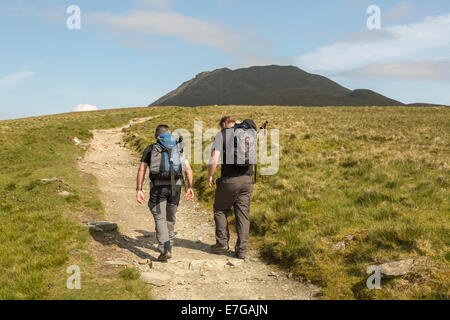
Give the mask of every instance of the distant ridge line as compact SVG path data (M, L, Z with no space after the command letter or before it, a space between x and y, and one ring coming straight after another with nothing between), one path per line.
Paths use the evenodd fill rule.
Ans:
M284 66L270 65L268 66L256 66L234 70L223 68L199 73L193 79L183 82L179 87L153 102L149 106L184 106L188 107L216 105L256 105L299 106L406 106L402 102L389 98L371 90L365 89L350 90L323 76L309 73L294 66Z

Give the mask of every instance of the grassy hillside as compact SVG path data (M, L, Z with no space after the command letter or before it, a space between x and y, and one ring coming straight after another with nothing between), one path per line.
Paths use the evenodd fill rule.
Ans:
M77 158L85 151L71 141L75 136L86 142L91 138L90 129L116 127L133 118L160 114L159 117L128 130L126 140L138 153L153 140L153 131L159 122L193 131L193 120L203 120L203 130L216 127L221 115L232 114L241 119L251 116L258 124L269 119L271 128L280 129L281 148L280 171L276 176L259 178L254 194L252 212L252 245L259 246L264 257L290 269L297 278L306 278L322 286L324 298L426 298L449 299L450 221L449 191L450 127L450 108L334 108L212 107L190 108L168 107L114 110L0 121L0 299L144 299L150 297L147 287L125 273L103 269L97 264L89 250L90 235L80 222L93 219L101 220L104 210L97 196L96 179L77 171ZM412 257L419 262L413 273L405 277L382 282L382 290L370 291L365 288L367 266ZM211 209L214 190L207 187L206 165L195 165L195 184L199 199ZM73 264L80 265L82 274L82 290L66 290L67 267ZM354 237L345 250L335 251L330 246L344 239L348 234ZM42 178L57 177L65 182L41 182ZM73 195L66 197L57 194L67 190Z
M324 298L341 299L372 299L376 298L403 299L415 298L448 299L450 284L449 268L450 250L449 162L450 158L450 108L364 108L214 107L185 108L169 107L160 109L161 117L142 124L128 131L126 139L131 147L140 152L153 141L153 128L162 121L176 128L184 128L193 131L193 120L203 120L203 130L216 127L221 116L231 114L242 120L249 117L259 123L269 119L271 128L279 129L281 152L279 174L260 178L255 188L251 218L253 239L267 259L277 262L291 270L297 278L306 278L322 286ZM414 257L418 263L412 273L405 277L382 282L382 290L366 290L366 268L371 265ZM207 187L206 165L195 165L195 184L200 201L212 208L213 190ZM348 234L354 236L345 250L332 250L332 245L345 239Z
M0 299L145 299L150 297L148 287L140 282L119 274L115 271L106 270L97 265L89 248L91 236L81 222L85 220L103 219L104 210L98 198L95 178L80 173L76 168L77 158L85 152L73 143L73 138L77 137L86 142L92 137L90 130L96 128L108 128L127 123L133 117L149 116L153 111L147 108L66 114L0 122ZM82 286L81 290L67 290L66 285L67 276L66 269L71 265L80 265ZM41 179L57 177L65 182L42 182ZM63 191L71 192L70 196L65 197L58 194Z

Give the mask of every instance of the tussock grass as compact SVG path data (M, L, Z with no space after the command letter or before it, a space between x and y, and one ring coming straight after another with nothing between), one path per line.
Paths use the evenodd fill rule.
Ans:
M217 123L221 116L231 114L239 119L252 118L259 124L268 119L272 128L280 129L280 170L276 176L259 177L254 193L251 216L253 240L260 248L263 256L290 269L296 277L310 280L322 286L322 296L333 299L448 299L450 284L449 260L450 230L449 182L450 138L450 108L393 108L343 107L316 108L259 107L234 106L236 107L160 108L161 117L147 122L127 131L126 141L139 153L153 140L155 125L164 122L175 128L185 128L193 132L193 120L203 120L203 129L218 128ZM416 266L411 274L402 278L382 281L382 290L368 290L365 283L367 279L366 268L370 265L399 260L406 258L416 258ZM212 208L214 191L207 186L207 165L194 165L196 194L208 208ZM335 251L330 247L348 235L354 236L345 250ZM138 138L132 136L138 132Z

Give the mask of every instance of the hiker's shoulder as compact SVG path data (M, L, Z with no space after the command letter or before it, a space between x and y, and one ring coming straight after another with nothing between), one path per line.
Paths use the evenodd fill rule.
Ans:
M224 128L217 132L216 137L217 138L222 138L223 136L229 134L227 133L231 133L234 132L235 128L233 127L229 127L231 128Z
M144 152L143 153L145 154L150 152L154 149L155 145L154 143L149 145L144 149Z

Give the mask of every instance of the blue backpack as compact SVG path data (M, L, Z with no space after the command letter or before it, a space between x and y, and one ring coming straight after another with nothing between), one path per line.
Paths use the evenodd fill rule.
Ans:
M157 142L153 144L150 159L150 180L170 180L173 187L176 181L181 178L182 178L185 170L185 161L183 151L182 139L178 141L173 135L168 132L166 132L157 137Z

